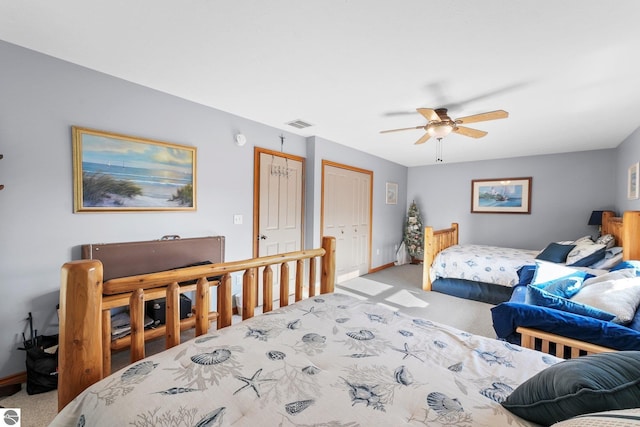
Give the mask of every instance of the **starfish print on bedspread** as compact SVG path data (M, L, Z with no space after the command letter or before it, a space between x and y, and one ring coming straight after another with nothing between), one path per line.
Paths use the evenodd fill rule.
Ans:
M317 311L315 310L315 306L311 306L308 310L303 308L299 309L304 312L303 316L305 316L309 314L313 314L314 316L319 317L318 314L321 314L325 312L323 311Z
M244 385L233 393L234 395L243 390L250 387L254 390L258 398L261 398L260 394L259 387L262 382L276 381L276 379L270 378L264 378L266 379L259 378L263 369L259 369L254 373L252 377L249 378L238 375L234 377L246 383Z
M407 342L404 345L404 349L393 348L394 350L404 354L403 360L410 356L414 357L424 363L424 360L416 355L416 352L418 352L422 350L415 351L410 349Z

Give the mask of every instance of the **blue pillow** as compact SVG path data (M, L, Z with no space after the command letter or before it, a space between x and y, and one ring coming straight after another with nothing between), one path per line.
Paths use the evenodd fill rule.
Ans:
M566 298L553 294L535 286L529 285L527 288L527 293L525 299L526 304L552 308L563 311L590 317L601 320L610 321L614 319L615 315L584 304L578 303Z
M543 290L553 295L569 299L578 293L585 278L585 274L576 274L555 280L550 282L530 285Z
M549 425L583 414L607 410L636 408L640 399L640 351L622 351L620 352L608 352L566 360L545 369L518 386L501 405L511 412L525 419L538 424ZM593 425L587 422L579 425ZM606 420L602 425L609 425ZM618 420L623 424L623 418Z
M534 276L537 269L537 265L524 265L517 270L517 272L519 279L518 285L526 285L532 282Z
M513 291L511 296L509 300L509 302L523 303L524 304L526 299L527 289L527 285L517 285L513 287Z
M627 261L623 261L618 264L610 269L609 271L613 271L625 269L629 269L633 268L636 272L636 276L640 276L640 261L634 260L631 260Z
M552 242L539 254L535 257L538 259L556 263L563 263L566 261L567 255L577 246L569 244L567 245Z

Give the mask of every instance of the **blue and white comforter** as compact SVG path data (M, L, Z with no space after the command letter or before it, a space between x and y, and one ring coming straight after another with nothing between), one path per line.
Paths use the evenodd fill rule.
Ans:
M311 426L441 426L518 426L529 424L504 409L499 403L519 384L559 359L503 342L470 334L420 318L413 318L343 294L329 294L309 299L195 339L136 363L93 385L68 405L55 419L52 426Z
M430 277L433 282L438 278L454 278L495 284L512 287L518 283L518 277L517 270L524 265L535 265L535 258L540 251L507 248L483 245L468 245L455 245L445 249L438 253L430 269Z

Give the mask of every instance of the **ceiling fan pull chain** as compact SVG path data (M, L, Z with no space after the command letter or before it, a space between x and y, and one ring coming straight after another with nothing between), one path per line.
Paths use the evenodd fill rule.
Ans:
M436 149L436 162L439 163L443 162L442 155L442 138L437 138Z

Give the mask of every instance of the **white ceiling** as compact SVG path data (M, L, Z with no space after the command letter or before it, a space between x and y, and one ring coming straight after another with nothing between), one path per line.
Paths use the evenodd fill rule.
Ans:
M433 139L422 145L412 144L423 134L421 129L380 135L380 130L424 125L426 121L414 110L419 107L448 107L452 118L500 109L510 112L510 118L468 125L490 133L480 140L453 134L443 139L443 156L446 163L616 147L640 125L640 0L448 0L135 0L0 0L0 39L303 136L315 135L408 166L436 163L436 145ZM298 118L315 125L300 131L285 124Z

